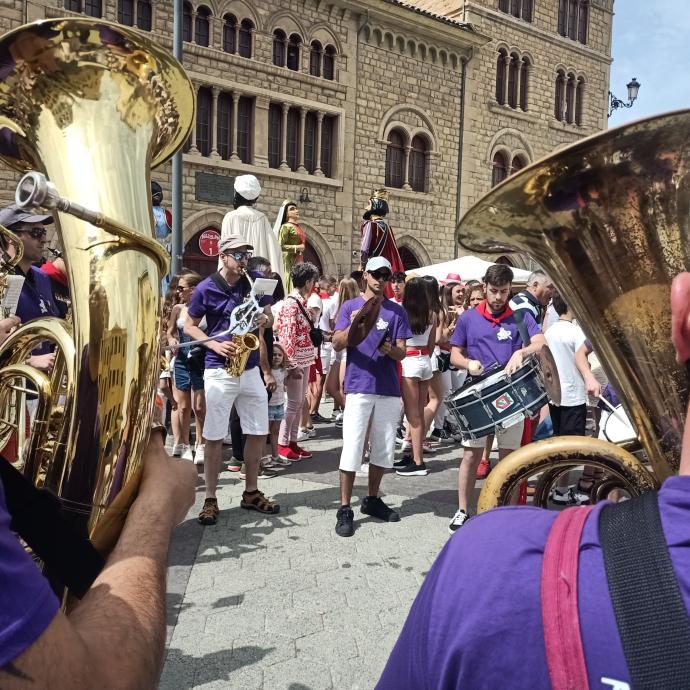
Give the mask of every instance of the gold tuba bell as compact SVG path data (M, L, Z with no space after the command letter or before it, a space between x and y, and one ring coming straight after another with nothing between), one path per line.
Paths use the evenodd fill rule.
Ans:
M531 444L511 454L490 474L480 496L479 511L505 503L519 481L542 471L551 483L564 471L584 463L603 467L609 471L608 489L617 484L636 494L653 487L678 470L682 432L688 395L688 373L676 363L671 339L670 288L673 276L690 268L690 110L657 116L593 136L534 164L507 179L471 208L458 226L458 239L463 248L483 252L526 251L548 272L592 342L635 427L644 453L643 462L617 446L589 438L562 437ZM548 491L540 491L540 503L545 503ZM653 475L645 466L651 464Z
M72 300L72 323L49 317L24 324L0 347L0 438L17 422L8 411L26 391L26 379L38 396L36 416L18 464L36 485L53 491L98 549L106 553L114 544L137 489L153 410L155 381L159 366L158 349L161 278L167 271L168 257L153 237L149 170L165 161L185 142L194 117L194 91L180 64L168 52L131 29L104 21L78 17L46 20L18 28L0 38L0 158L19 171L39 171L24 178L17 192L17 203L53 209L56 227L64 253ZM32 369L23 363L36 344L49 339L56 347L56 365L49 375Z

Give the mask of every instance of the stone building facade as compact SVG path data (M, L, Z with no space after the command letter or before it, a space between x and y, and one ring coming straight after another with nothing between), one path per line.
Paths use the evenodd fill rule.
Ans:
M327 273L344 274L356 266L361 216L371 189L385 185L389 188L390 219L408 267L450 259L458 253L454 227L463 213L502 176L557 148L605 127L610 55L612 0L416 0L415 5L399 0L196 0L184 3L184 64L197 90L197 122L184 153L184 217L185 265L208 272L216 262L202 253L200 237L208 229L219 229L223 215L231 208L232 177L249 172L259 176L264 191L257 206L273 220L284 198L298 200L308 239L307 255ZM44 4L6 0L0 8L0 29L5 30L34 19L84 13L135 26L170 48L173 22L169 0L44 0ZM0 202L10 201L16 176L0 168ZM170 199L170 163L152 172Z

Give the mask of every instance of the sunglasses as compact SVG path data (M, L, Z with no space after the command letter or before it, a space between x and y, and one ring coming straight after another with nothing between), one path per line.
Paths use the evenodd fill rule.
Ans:
M16 233L24 233L28 234L31 238L36 239L41 239L45 238L47 234L47 230L44 228L33 227L33 228L17 230L13 231Z
M385 269L382 269L371 272L370 274L374 279L378 281L382 280L384 281L388 281L392 278L392 273Z
M224 252L226 256L231 256L238 262L243 260L247 260L251 259L253 255L253 251L228 251Z

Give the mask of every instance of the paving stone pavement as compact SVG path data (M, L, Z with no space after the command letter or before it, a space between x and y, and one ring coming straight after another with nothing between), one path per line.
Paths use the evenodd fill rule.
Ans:
M281 514L268 518L239 507L243 484L236 473L222 472L218 497L221 514L217 525L203 528L195 520L204 496L201 488L185 523L176 530L171 550L168 583L168 644L160 690L244 688L274 690L361 690L374 688L422 581L448 537L447 524L455 509L459 446L446 446L429 461L430 476L413 478L387 473L382 482L384 500L402 514L400 523L383 523L360 513L359 506L366 489L366 478L357 478L353 503L357 530L352 538L340 538L333 532L339 500L337 464L341 445L340 430L332 424L317 426L319 436L304 445L314 452L314 459L298 462L275 478L261 480L260 489L280 502Z

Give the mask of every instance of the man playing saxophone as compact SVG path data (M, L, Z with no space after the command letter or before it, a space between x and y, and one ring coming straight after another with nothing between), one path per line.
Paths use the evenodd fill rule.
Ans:
M243 371L237 377L228 372L228 362L239 353L231 334L219 335L228 330L233 310L244 303L251 292L251 281L244 275L253 247L240 235L230 235L219 243L219 255L222 266L220 270L199 283L190 302L184 330L194 341L212 337L204 343L206 349L204 379L207 411L203 434L206 441L205 466L206 499L198 520L203 525L215 524L219 513L216 491L221 464L223 439L227 436L229 416L234 403L240 418L245 437L244 456L246 471L246 483L240 507L268 514L279 513L279 506L258 490L257 481L260 459L269 429L267 392L259 372L259 349L250 353ZM271 297L263 297L258 301L263 310L252 325L256 328L272 325ZM199 329L199 323L205 316L207 323L207 334Z

